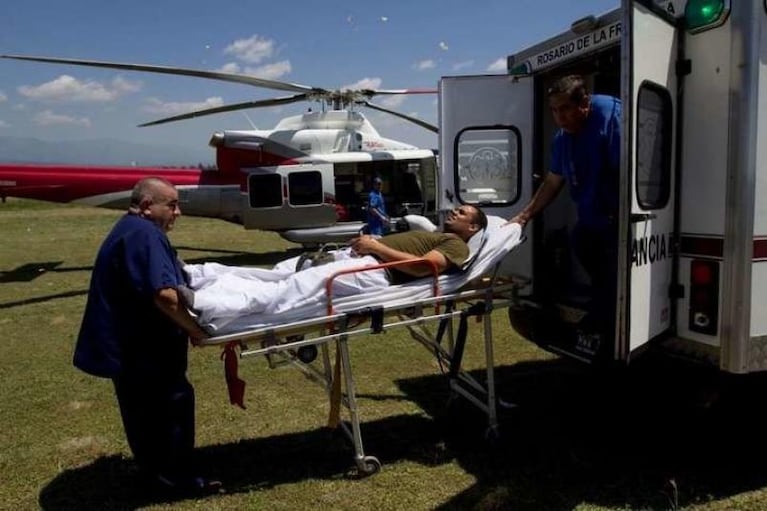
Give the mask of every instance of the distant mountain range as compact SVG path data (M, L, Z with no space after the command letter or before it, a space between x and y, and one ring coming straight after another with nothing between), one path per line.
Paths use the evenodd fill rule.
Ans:
M97 139L78 141L51 142L29 137L0 137L0 162L11 163L46 163L142 166L164 165L169 166L185 166L210 165L215 162L215 151L211 148L203 145L198 149L189 149L184 147L134 143L112 139Z

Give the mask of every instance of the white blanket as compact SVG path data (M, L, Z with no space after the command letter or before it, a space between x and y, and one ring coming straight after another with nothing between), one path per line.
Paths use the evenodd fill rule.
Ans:
M522 242L522 228L517 224L506 224L503 218L489 216L488 227L482 234L473 236L469 243L470 252L468 268L458 273L440 275L439 285L442 293L451 293L491 270L506 254ZM298 294L292 304L281 304L279 311L226 317L214 317L205 313L201 322L208 330L217 335L239 332L274 325L279 325L325 315L327 306L324 288L318 290L312 285L312 294ZM404 284L392 286L380 285L376 277L358 277L362 291L351 291L358 293L333 299L334 309L339 312L371 306L387 305L394 306L405 304L432 297L433 291L431 276ZM218 272L231 273L234 268L209 263L205 265L190 265L189 272L197 275L198 283L216 280ZM276 279L282 278L275 270L287 272L294 268L287 260L271 270L251 268L241 270L260 279L268 275ZM222 292L221 301L230 299L231 291ZM365 288L366 279L373 283L371 288ZM368 271L356 275L376 273ZM194 277L192 283L195 288Z

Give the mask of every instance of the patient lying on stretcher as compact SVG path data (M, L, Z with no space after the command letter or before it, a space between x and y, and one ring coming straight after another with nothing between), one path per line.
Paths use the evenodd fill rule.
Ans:
M417 258L422 258L433 263L439 273L457 271L466 263L470 253L468 241L487 226L487 219L484 213L474 206L464 205L448 213L442 232L409 231L379 238L361 236L352 240L348 249L333 251L334 261L320 266L315 266L296 272L297 257L280 262L272 269L233 267L212 263L184 266L191 289L179 290L190 308L198 313L200 323L205 324L216 318L226 318L255 313L276 314L323 299L326 278L341 270ZM345 274L335 280L333 286L333 297L347 296L381 289L391 284L398 284L432 274L430 266L422 263L414 263L389 269L379 269Z

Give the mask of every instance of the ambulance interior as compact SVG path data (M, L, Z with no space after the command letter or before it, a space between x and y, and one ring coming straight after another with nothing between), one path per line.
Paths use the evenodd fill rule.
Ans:
M522 329L530 339L546 348L564 352L589 361L598 356L611 356L614 342L609 342L607 346L584 345L578 334L578 322L585 316L586 308L591 296L589 276L581 266L571 246L572 232L577 218L576 207L566 186L557 197L535 220L533 226L533 301L542 307L530 318L526 318L526 325L520 325L519 318L510 310L512 324ZM579 74L585 78L590 93L620 96L620 46L615 46L580 60L560 66L535 77L535 95L536 99L533 167L535 174L533 179L534 187L539 185L543 176L542 171L550 168L551 145L557 129L549 109L546 92L556 79L569 74Z

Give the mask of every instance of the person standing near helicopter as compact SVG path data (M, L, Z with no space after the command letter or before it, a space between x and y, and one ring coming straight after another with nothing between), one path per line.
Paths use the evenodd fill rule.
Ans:
M367 234L375 236L382 236L387 229L385 228L389 222L389 218L386 212L385 201L381 191L383 182L381 178L377 176L373 179L372 188L368 196L367 219Z

